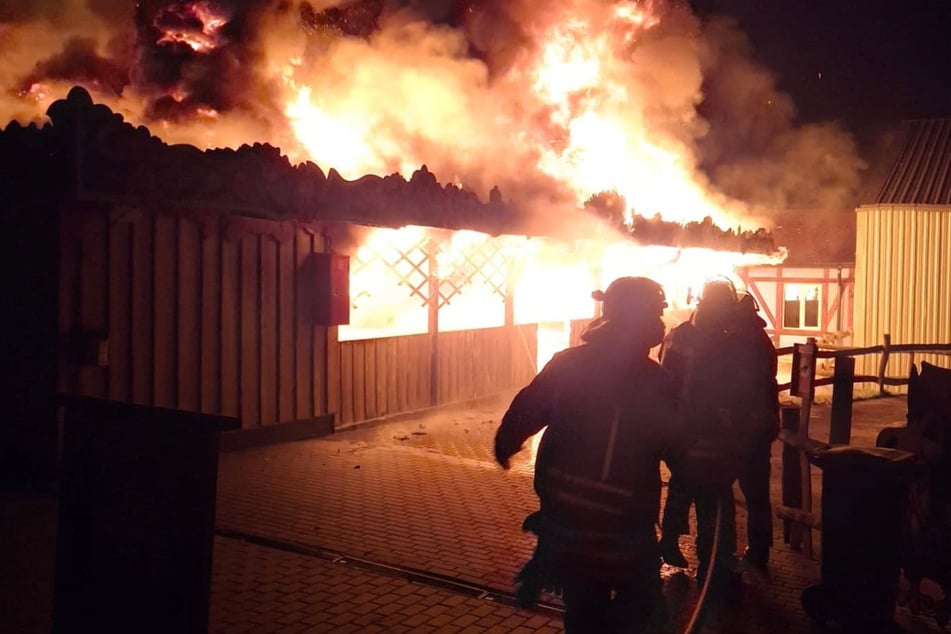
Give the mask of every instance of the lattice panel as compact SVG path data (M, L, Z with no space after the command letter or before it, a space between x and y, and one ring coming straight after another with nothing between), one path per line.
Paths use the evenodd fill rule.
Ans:
M351 307L356 309L360 300L370 296L372 287L385 282L379 279L380 275L388 276L395 280L398 285L406 287L411 295L420 299L421 304L425 306L428 302L428 259L425 239L405 251L390 241L377 249L368 244L361 247L354 261L351 272Z
M476 282L482 282L491 288L494 293L504 300L506 292L506 260L501 241L497 239L486 239L446 253L440 264L439 307L449 304L453 298L462 292L466 285ZM444 243L440 249L446 248Z
M471 283L482 283L490 287L495 295L504 300L506 289L506 258L501 240L492 238L453 248L448 240L440 243L425 237L408 249L398 246L395 240L379 244L364 244L351 262L351 306L356 310L361 300L369 298L375 285L388 283L378 278L385 276L406 287L411 296L419 299L422 305L427 305L429 296L429 249L436 249L435 257L438 263L439 285L439 308L448 304Z

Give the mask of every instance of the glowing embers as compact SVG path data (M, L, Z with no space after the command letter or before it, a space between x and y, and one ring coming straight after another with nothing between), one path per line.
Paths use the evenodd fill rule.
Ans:
M157 44L184 44L197 53L207 53L221 46L226 40L221 29L229 22L230 16L220 6L212 2L201 1L192 3L177 3L168 5L157 13L153 24L163 35L157 40Z

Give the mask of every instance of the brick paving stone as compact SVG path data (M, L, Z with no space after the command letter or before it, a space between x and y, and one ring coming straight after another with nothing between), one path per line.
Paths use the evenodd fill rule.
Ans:
M440 589L310 556L273 549L219 536L215 541L210 628L215 633L283 631L330 632L397 632L460 631L464 626L480 621L483 628L515 617L523 621L527 619L516 609ZM299 610L282 610L284 604L267 605L254 600L255 608L251 610L230 600L232 588L240 586L243 575L249 575L251 582L278 594L308 575L316 575L327 583L310 585L310 591L300 591L294 595L294 602L303 605ZM348 588L361 588L360 592L343 598L333 594ZM256 565L247 573L241 568L251 560ZM478 611L482 616L471 616L477 621L467 622L466 616ZM455 610L464 610L461 618Z
M320 439L225 454L220 459L218 527L306 544L391 565L417 568L510 592L515 574L534 549L534 538L519 529L524 516L538 507L532 488L531 456L526 451L518 456L511 472L502 472L492 461L492 438L504 403L488 408L435 412L421 417L357 428ZM458 631L526 627L539 631L561 631L561 621L417 584L399 584L362 571L370 579L313 576L295 588L303 595L331 588L336 596L319 599L336 607L326 607L324 612L353 610L354 618L372 613L386 620L379 624L391 628L424 615L437 622L420 622L419 627L453 625ZM722 632L767 631L778 634L807 634L813 626L799 604L800 590L818 580L819 561L793 552L780 542L781 524L775 521L777 540L771 559L771 576L742 585L729 610L719 610L716 626ZM675 624L685 623L698 593L692 577L664 567L665 592ZM857 439L873 438L877 431L862 423L867 407L857 401L852 434ZM827 433L828 408L814 407L813 437ZM778 442L773 451L773 500L779 501L780 455ZM738 494L738 552L745 547L745 508ZM685 553L695 568L697 558L690 538L681 539ZM246 582L255 571L243 566L244 592L261 590ZM303 613L315 615L313 605L296 593L292 600L304 603ZM301 577L302 572L285 563L285 578ZM814 490L821 490L821 476L816 469ZM378 607L367 613L367 594ZM410 435L413 430L424 430L426 434Z
M397 425L410 430L420 422L386 423L321 439L223 454L220 461L217 527L396 565L441 572L467 582L511 591L513 576L535 547L533 537L520 531L522 518L538 506L532 489L530 455L523 453L507 473L492 464L491 441L499 412L465 411L425 418L426 434L402 443L391 440ZM561 620L366 569L231 538L215 538L209 631L219 633L286 631L325 632L507 632L523 627L539 634L562 632ZM806 634L818 631L803 612L799 600L801 589L819 580L819 558L810 559L780 543L781 527L776 521L777 542L771 556L769 578L747 577L730 603L717 610L705 632L747 634ZM35 508L26 500L0 499L0 512L10 519L11 502L27 512L15 522L0 523L0 541L28 559L5 568L16 571L17 583L2 597L0 630L15 632L48 631L53 561L55 502ZM880 426L902 422L904 401L856 402L853 423L853 444L872 444ZM685 622L697 594L693 577L664 568L664 589L676 624ZM820 439L828 434L828 407L816 407L811 434ZM779 501L779 451L773 450L773 500ZM933 621L921 621L911 632L939 632ZM697 562L690 538L681 540L690 562ZM813 474L817 506L822 474L816 469ZM741 549L744 509L740 499L738 515ZM875 419L874 410L884 407L894 410ZM22 608L33 605L43 613L33 616ZM897 614L907 623L907 609Z

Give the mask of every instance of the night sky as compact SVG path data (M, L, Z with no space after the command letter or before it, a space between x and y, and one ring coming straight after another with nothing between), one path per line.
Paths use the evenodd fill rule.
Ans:
M851 0L691 0L691 5L700 16L727 15L734 17L751 40L756 58L777 73L779 87L794 98L801 122L839 120L855 134L864 154L874 154L884 135L902 119L951 115L951 0L896 0L892 2Z

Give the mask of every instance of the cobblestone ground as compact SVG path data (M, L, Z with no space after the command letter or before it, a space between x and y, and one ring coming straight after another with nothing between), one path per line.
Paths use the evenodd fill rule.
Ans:
M521 520L536 504L531 488L531 453L527 450L508 473L493 464L489 448L504 401L475 408L457 408L342 432L327 438L223 454L220 465L218 516L213 565L210 630L214 632L558 632L563 629L557 613L518 610L505 603L503 593L512 589L512 577L534 547L534 540L520 531ZM0 510L0 632L49 633L55 541L56 497L2 491ZM704 632L792 634L824 631L803 614L799 593L819 579L818 553L811 559L781 543L779 523L768 577L746 575L731 598L713 611ZM871 445L881 426L903 422L905 409L903 398L856 402L853 419L853 445ZM691 576L664 569L666 595L679 631L696 600L696 585ZM932 634L941 631L927 615L918 618L900 606L896 616L902 632ZM828 437L828 407L817 407L810 435L821 440ZM779 500L780 461L776 450L773 462L773 499ZM454 580L468 586L428 582L413 571L427 571L438 581ZM813 469L817 496L821 485L821 471ZM683 538L689 560L696 561L688 538ZM741 536L745 510L738 504Z
M521 520L538 506L531 485L532 450L525 450L507 473L497 467L491 457L492 440L505 401L472 408L451 410L345 431L323 439L223 455L220 468L218 524L220 528L302 544L391 565L423 570L502 591L511 591L514 575L534 547L534 538L520 531ZM799 606L799 590L818 579L818 564L777 545L770 577L747 577L734 604L714 615L715 631L748 632L807 632L811 625ZM673 612L682 624L696 602L696 585L690 576L665 567L667 597ZM689 560L696 561L689 538L683 540ZM742 536L745 518L741 501L737 515Z
M215 544L211 631L225 633L255 632L412 633L501 632L549 634L562 630L560 619L534 614L387 575L380 575L314 558L279 551L225 538L217 538Z

